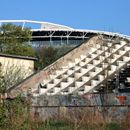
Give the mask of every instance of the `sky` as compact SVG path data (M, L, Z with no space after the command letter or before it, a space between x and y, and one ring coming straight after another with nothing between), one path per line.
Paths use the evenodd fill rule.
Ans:
M106 31L116 32L125 34L130 36L130 0L0 0L0 20L6 19L21 20L27 20L44 21L51 22L55 23L69 26L73 28L80 29L88 29Z

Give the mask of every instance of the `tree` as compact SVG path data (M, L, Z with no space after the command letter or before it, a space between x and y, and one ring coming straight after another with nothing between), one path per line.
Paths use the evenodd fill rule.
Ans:
M28 28L24 28L23 30L21 26L17 26L12 24L3 24L0 28L0 52L3 53L12 54L26 56L24 55L29 56L33 56L35 55L34 51L30 45L28 44L31 39L32 35L32 33L30 29Z
M4 51L3 53L16 55L27 56L35 57L35 52L31 46L26 44L19 44L21 45L16 45L12 47L14 48L9 48Z
M36 54L38 58L38 60L39 61L35 62L35 69L42 69L50 64L56 60L56 58L57 50L54 48L50 46L48 47L49 46L44 46L40 48L37 48L36 50Z
M44 46L40 48L39 47L36 51L37 56L39 60L37 61L35 65L36 67L41 69L49 65L55 61L66 53L70 50L74 48L75 47L71 46L70 46L65 45L56 47L52 46Z

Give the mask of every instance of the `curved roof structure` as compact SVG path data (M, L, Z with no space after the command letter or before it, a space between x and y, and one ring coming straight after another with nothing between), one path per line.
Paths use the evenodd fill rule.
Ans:
M121 34L119 33L109 32L105 31L93 30L80 29L76 29L63 25L47 22L41 21L24 20L0 20L0 24L11 23L18 24L18 25L20 24L24 30L24 27L30 27L33 33L33 37L32 35L34 41L36 41L38 39L42 39L46 38L44 39L51 38L73 38L82 39L86 39L88 38L90 34L101 34L111 36L116 36L128 39L129 40L130 40L130 36ZM46 33L43 33L44 32Z
M30 25L33 24L39 24L40 26L41 27L36 29L37 30L40 30L38 29L43 30L49 30L47 29L51 30L58 29L65 30L69 30L73 29L71 28L70 27L58 24L56 24L48 22L37 21L27 20L0 20L0 22L1 24L6 23L21 23L23 28L27 25L26 24L30 23ZM33 29L33 26L28 26L32 28L32 29L32 30L36 30L35 29Z

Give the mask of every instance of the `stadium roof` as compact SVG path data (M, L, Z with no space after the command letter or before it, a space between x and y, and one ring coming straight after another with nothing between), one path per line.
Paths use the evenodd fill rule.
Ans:
M49 30L53 29L51 30L56 29L70 30L73 29L67 26L56 24L48 22L37 21L27 20L0 20L0 23L22 23L22 27L24 28L25 24L29 23L32 24L40 24L40 28L37 29L40 30L38 29L43 30L45 29L46 30L50 29ZM34 30L33 28L32 30Z
M65 35L69 37L69 35L73 32L79 32L83 33L82 36L79 37L85 37L87 33L102 34L108 35L111 36L118 36L122 38L126 38L126 39L130 40L130 36L119 33L111 32L104 31L94 30L78 29L76 29L63 25L53 23L41 21L24 20L0 20L0 24L10 23L17 24L22 26L22 28L27 27L27 26L30 27L33 32L42 31L66 31L71 32ZM40 25L36 27L34 25ZM50 34L53 35L53 34L54 33Z

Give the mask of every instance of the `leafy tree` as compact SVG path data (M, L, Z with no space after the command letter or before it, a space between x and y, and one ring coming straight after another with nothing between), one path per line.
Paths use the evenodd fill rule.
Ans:
M44 47L38 49L37 52L37 56L39 59L40 60L36 63L37 65L36 66L40 68L43 68L55 61L57 56L56 53L57 55L57 49L55 49L55 48L50 46L48 47L44 46Z
M3 53L17 55L28 56L35 57L35 52L31 46L29 45L23 44L19 44L21 45L16 45L12 47L14 48L9 48L4 51Z
M39 48L36 50L37 56L39 60L36 62L35 66L40 69L41 69L49 65L55 61L66 53L74 47L72 45L72 47L70 46L65 45L57 47L51 46L44 46L41 48Z
M33 56L35 55L34 51L30 45L28 43L31 39L32 33L29 28L24 28L23 30L21 26L17 26L12 24L3 24L0 28L0 52L2 53L13 54L27 56Z

